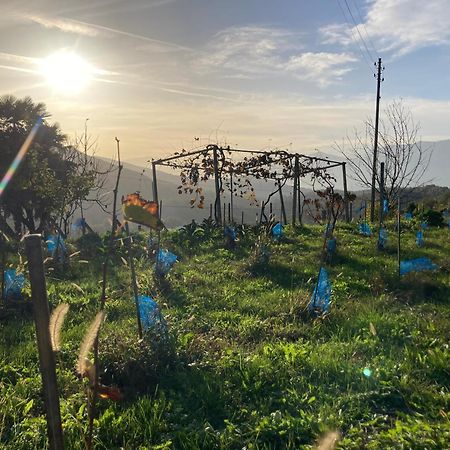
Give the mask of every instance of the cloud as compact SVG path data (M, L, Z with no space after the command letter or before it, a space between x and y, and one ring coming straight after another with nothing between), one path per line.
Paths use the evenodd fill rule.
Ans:
M63 18L52 17L48 17L36 15L29 15L25 18L44 27L50 29L55 28L61 31L92 37L96 37L99 33L99 29L93 26L76 21Z
M295 73L299 78L316 82L321 86L325 87L335 81L340 81L343 75L352 69L345 64L357 61L355 57L346 53L330 53L324 52L316 53L308 52L300 55L292 57L286 65L286 69Z
M253 26L245 26L243 27L232 27L217 33L208 45L204 54L195 61L195 68L202 73L208 73L220 70L222 76L229 77L247 79L287 74L295 77L313 82L323 87L339 80L342 75L352 69L348 64L357 60L353 56L347 53L322 53L304 52L304 45L302 41L302 34L285 29Z
M374 42L376 47L382 51L391 51L395 55L402 55L424 47L448 44L450 36L450 2L446 0L429 0L425 3L421 0L372 0L369 5L364 18L364 22L358 24L358 29L354 27L350 29L346 24L334 24L324 27L320 30L326 43L337 43L347 46L352 42L352 35L356 38L358 31L365 37Z
M164 48L172 51L175 50L192 51L192 49L175 43L152 38L143 35L137 34L122 30L91 23L60 17L36 15L27 15L23 18L38 24L50 29L54 28L64 32L72 33L91 37L104 36L102 37L123 36L138 40L158 46L159 49Z
M280 29L254 26L244 26L242 27L234 27L228 28L216 34L206 48L206 54L197 62L203 69L225 68L253 74L264 72L272 72L280 66L281 62L281 54L291 50L301 48L300 39L300 34Z

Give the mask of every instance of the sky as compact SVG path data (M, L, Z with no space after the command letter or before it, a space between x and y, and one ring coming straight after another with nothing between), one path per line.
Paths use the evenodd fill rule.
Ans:
M234 0L1 0L0 33L0 94L11 94L18 97L31 96L33 100L45 103L53 118L70 137L83 135L86 123L89 135L97 141L97 154L108 157L114 154L116 136L120 139L123 158L131 162L141 162L198 146L216 142L234 147L259 149L282 148L309 153L319 150L332 153L334 145L363 127L364 120L374 115L376 86L374 62L381 56L385 68L381 88L381 109L400 97L421 127L420 136L427 141L450 139L450 1L443 0Z

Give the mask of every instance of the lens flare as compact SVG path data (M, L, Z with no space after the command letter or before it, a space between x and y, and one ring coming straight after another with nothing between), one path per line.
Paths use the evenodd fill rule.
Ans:
M39 128L42 123L42 118L39 118L35 124L24 142L21 147L18 153L5 174L0 184L0 197L1 197L8 184L11 180L13 176L26 154Z

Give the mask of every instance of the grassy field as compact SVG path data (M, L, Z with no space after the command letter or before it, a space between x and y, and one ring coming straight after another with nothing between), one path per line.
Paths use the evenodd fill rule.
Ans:
M402 243L405 258L428 256L441 267L437 272L411 274L398 281L395 235L391 230L388 247L384 252L376 251L376 239L359 236L355 225L338 224L338 252L327 267L333 287L331 313L326 317L313 319L304 312L318 274L323 227L311 226L287 230L284 242L270 244L271 259L265 264L254 263L255 230L246 230L234 251L225 250L220 232L203 235L172 232L163 236L164 246L181 257L166 279L155 284L151 265L135 241L140 292L149 292L157 300L168 323L169 338L164 341L151 334L138 342L129 269L117 254L110 276L107 305L107 319L101 331L102 382L119 386L125 396L121 402L101 401L95 436L96 449L310 449L329 429L341 432L340 449L450 449L450 230L426 229L424 247L416 248L413 227L404 229ZM26 308L6 312L0 320L0 448L23 449L46 449L46 425L40 388L40 379L32 313ZM48 297L53 306L63 302L71 305L63 330L62 349L58 356L58 375L64 431L68 449L82 449L87 425L85 384L75 374L76 357L84 332L97 311L100 294L101 254L83 249L83 255L72 258L70 271L48 271ZM77 258L87 259L89 263L78 262Z

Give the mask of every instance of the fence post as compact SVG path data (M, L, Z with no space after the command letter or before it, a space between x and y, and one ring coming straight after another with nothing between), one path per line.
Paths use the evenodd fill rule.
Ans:
M56 372L55 359L51 344L49 326L50 315L46 287L42 251L42 236L39 234L33 234L26 237L25 242L29 273L30 277L32 300L37 341L41 374L44 393L44 400L47 418L48 436L50 449L55 450L59 450L64 449L64 442L61 422L59 396L58 392Z

